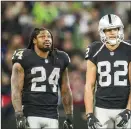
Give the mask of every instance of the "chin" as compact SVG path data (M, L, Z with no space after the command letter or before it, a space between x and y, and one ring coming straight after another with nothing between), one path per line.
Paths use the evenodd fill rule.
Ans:
M47 52L51 50L51 48L49 47L45 47L47 48L41 48L40 50L44 51L42 52Z

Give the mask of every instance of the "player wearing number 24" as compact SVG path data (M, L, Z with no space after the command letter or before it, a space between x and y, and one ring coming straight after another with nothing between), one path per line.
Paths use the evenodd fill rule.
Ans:
M101 41L99 41L95 42L88 46L86 53L85 58L87 61L86 83L85 88L85 93L84 98L86 110L87 122L88 129L97 129L95 128L101 129L99 128L108 129L114 129L114 127L119 129L124 128L131 128L131 72L131 44L125 41L124 40L124 28L123 24L121 20L117 15L111 14L107 14L100 19L98 30L100 35ZM93 111L93 109L94 103L93 105L94 98L95 100L95 107ZM95 93L95 98L94 95L94 91ZM96 90L95 88L96 85Z
M58 123L58 113L57 109L58 97L58 88L60 88L62 100L64 108L66 115L66 120L64 121L63 128L66 129L73 129L73 122L72 124L73 116L73 106L72 93L70 87L68 73L68 67L70 60L68 54L62 51L55 49L53 43L53 37L51 33L48 29L44 28L35 28L31 36L30 42L27 48L23 49L16 50L13 55L12 60L13 64L11 80L11 86L12 102L15 112L17 128L19 129L36 128L34 129L49 128L58 128L59 124Z

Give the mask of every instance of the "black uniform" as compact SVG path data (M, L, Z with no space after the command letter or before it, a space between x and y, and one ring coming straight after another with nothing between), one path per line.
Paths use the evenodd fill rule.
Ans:
M44 117L53 118L57 119L58 117L57 107L58 99L58 87L61 87L61 83L62 75L63 72L67 66L69 64L70 60L68 56L69 55L62 51L57 51L55 55L55 66L53 63L52 59L53 59L51 55L49 55L47 59L42 58L37 55L33 50L29 49L18 49L20 50L16 50L14 54L12 59L13 63L17 62L20 63L24 70L24 76L25 74L24 81L23 94L22 99L22 103L24 106L24 112L25 116L37 116Z
M121 42L119 46L114 51L110 51L103 43L99 42L93 42L87 49L87 50L85 58L87 61L88 59L91 61L96 65L97 69L96 82L97 80L97 87L95 99L96 99L96 104L94 104L98 107L112 109L122 109L126 108L129 95L130 88L128 70L129 62L131 62L131 46Z

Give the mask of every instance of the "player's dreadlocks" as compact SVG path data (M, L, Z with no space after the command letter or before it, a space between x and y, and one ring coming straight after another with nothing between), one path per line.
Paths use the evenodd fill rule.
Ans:
M50 53L48 53L52 56L53 60L53 63L55 63L55 58L56 48L54 48L53 39L53 35L52 34L48 29L44 28L35 28L31 35L29 43L27 47L27 49L31 49L34 50L34 45L33 41L35 37L36 39L36 37L40 32L41 31L47 30L51 35L52 40L52 44Z

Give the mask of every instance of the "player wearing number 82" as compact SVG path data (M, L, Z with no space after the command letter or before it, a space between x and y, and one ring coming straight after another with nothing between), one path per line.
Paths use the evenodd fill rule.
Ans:
M30 42L28 48L16 50L13 55L12 60L13 64L11 80L12 98L12 103L15 109L17 128L20 129L26 129L28 125L31 129L36 128L34 129L49 128L58 128L58 113L57 109L58 97L58 88L60 88L62 100L64 108L66 114L66 118L65 122L68 128L71 129L73 128L72 122L73 116L73 110L72 95L69 82L68 71L68 67L70 60L68 54L62 51L54 49L53 42L53 37L50 31L44 28L35 28L31 36Z
M87 118L87 124L89 129L101 128L108 129L113 129L114 127L119 128L131 128L131 123L130 119L131 115L131 44L127 42L124 41L124 36L123 29L124 27L119 17L113 14L109 14L102 17L99 23L99 32L101 40L102 41L99 41L95 42L88 46L86 53L85 58L87 61L87 68L86 79L85 94L84 98L86 110ZM95 98L96 102L95 105L95 109L93 112L93 105L95 84L97 86L95 94Z

